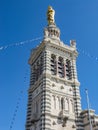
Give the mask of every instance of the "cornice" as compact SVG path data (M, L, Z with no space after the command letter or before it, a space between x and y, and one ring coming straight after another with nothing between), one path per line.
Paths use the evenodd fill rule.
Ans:
M66 53L66 52L70 53L74 53L77 57L78 53L77 51L76 48L74 48L65 44L62 42L61 41L57 43L55 40L50 40L52 39L48 40L46 46L49 46L58 50L62 51ZM58 43L59 43L59 44L58 45Z

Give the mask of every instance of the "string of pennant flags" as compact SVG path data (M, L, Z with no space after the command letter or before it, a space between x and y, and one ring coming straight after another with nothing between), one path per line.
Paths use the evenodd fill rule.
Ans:
M4 50L10 47L23 45L29 43L31 43L38 40L42 39L42 37L38 37L34 39L33 39L20 42L9 44L4 46L0 46L0 51Z
M20 107L21 102L23 94L25 93L25 90L27 91L27 89L26 89L22 89L19 93L19 94L16 104L14 112L12 116L11 122L10 123L9 130L12 130L13 128L13 126L15 122L15 120L17 116L18 111ZM24 81L24 85L25 87L27 82L28 76L28 70L26 70L23 81Z
M10 48L10 47L19 46L25 45L25 44L34 42L35 41L43 39L41 38L43 37L39 37L29 40L19 42L10 44L4 46L0 46L0 51ZM77 48L80 53L90 58L96 60L94 61L98 61L98 57L93 55L92 55L86 51L82 49L80 48L81 47Z
M85 56L98 62L98 57L90 54L89 52L85 51L82 49L78 48L79 53L83 54Z

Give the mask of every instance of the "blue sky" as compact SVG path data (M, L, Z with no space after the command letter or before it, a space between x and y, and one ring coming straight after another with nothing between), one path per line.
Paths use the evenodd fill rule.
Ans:
M85 109L87 108L86 99L85 88L87 88L89 92L90 104L91 108L96 110L96 113L98 113L98 78L97 80L98 74L98 59L97 61L98 53L98 0L28 0L4 0L0 2L0 47L8 46L14 43L33 39L43 37L43 29L47 26L46 13L48 5L52 5L56 13L55 17L56 25L60 28L61 32L61 40L65 43L69 45L69 41L72 39L76 39L77 43L77 48L79 51L79 55L77 59L77 66L78 78L81 84L80 86L81 94L82 108ZM24 130L25 128L26 113L27 99L27 90L29 86L29 82L30 72L29 68L28 61L30 54L31 49L35 47L40 43L42 39L27 43L23 45L17 45L15 44L5 49L0 50L0 107L0 130L10 130L9 127L12 126L12 130Z

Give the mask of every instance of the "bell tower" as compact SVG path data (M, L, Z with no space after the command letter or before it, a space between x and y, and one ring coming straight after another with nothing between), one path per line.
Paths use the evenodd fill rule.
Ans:
M27 113L26 126L26 130L78 130L82 129L80 118L81 108L80 93L79 88L80 84L78 80L77 74L76 63L76 59L78 55L78 53L76 49L76 43L75 39L70 41L70 46L67 45L63 43L60 39L60 29L56 26L54 17L55 13L55 12L51 6L48 7L47 16L48 25L44 30L44 36L43 40L39 46L32 50L29 60L30 67L31 71L30 78L30 86L28 92L28 100Z

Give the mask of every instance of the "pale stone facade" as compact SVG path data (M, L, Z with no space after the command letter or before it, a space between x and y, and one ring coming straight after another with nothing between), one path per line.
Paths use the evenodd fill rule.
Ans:
M88 110L85 110L81 112L81 116L83 120L84 130L90 130L90 126L89 119ZM92 130L98 130L98 115L96 115L94 110L90 110L90 115L92 127Z
M55 23L51 23L45 28L43 41L41 43L37 48L33 49L30 57L29 62L31 69L30 83L30 87L28 91L28 102L27 115L26 126L26 130L89 130L88 121L85 121L87 117L87 111L82 112L81 105L80 91L79 88L80 84L78 80L77 74L76 63L76 59L78 55L78 53L76 49L76 43L75 39L70 41L70 46L67 45L63 43L60 39L60 31L58 27L57 27ZM98 121L98 117L94 114L94 118L96 122ZM96 126L94 130L97 130L97 123L96 124L95 122Z

